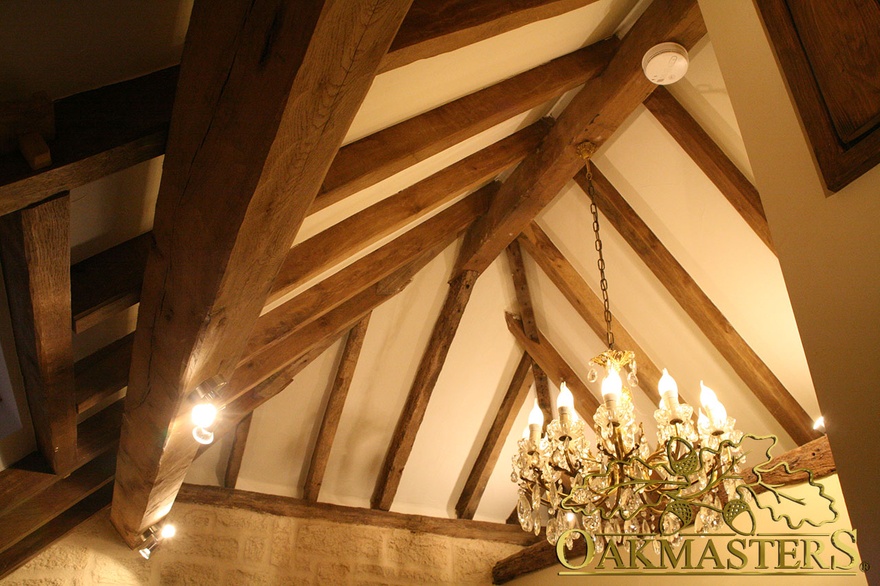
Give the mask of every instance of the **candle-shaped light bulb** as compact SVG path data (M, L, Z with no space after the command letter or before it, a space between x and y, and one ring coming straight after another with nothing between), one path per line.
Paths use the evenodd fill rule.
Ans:
M622 390L622 381L619 373L615 365L609 364L607 368L608 371L606 377L602 380L601 390L606 409L610 420L613 424L617 424L616 407L617 402Z
M613 365L609 365L607 376L602 380L601 390L603 397L607 401L609 398L615 401L619 398L622 390L622 380L618 371Z
M560 422L563 424L568 424L571 420L571 414L574 409L574 399L572 394L563 380L560 386L560 391L557 397L557 408L559 415Z
M669 374L666 368L664 368L661 377L658 382L658 391L661 397L659 408L665 408L670 411L674 411L678 404L678 387L676 381Z
M722 431L727 421L727 414L726 410L722 404L718 399L716 393L710 388L704 385L703 381L700 381L701 389L701 396L700 394L701 403L707 414L713 431Z
M565 382L563 381L560 386L560 391L557 397L557 409L573 409L574 405L574 400L573 396L571 392L568 388Z
M543 413L539 406L538 401L536 400L532 409L529 414L528 420L529 438L534 442L539 442L544 419Z
M705 414L701 409L698 416L698 428L702 430L708 429L710 425L708 417Z
M532 409L529 414L528 421L528 425L535 425L542 426L544 419L543 413L539 406L538 401L536 400Z

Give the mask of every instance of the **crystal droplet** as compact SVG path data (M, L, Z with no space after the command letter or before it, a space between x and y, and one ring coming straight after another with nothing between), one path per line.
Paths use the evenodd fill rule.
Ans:
M595 368L591 368L588 373L587 379L589 383L594 383L596 382L598 378L598 374Z
M639 385L639 381L637 376L636 373L631 371L628 375L627 378L627 384L631 387L636 387Z

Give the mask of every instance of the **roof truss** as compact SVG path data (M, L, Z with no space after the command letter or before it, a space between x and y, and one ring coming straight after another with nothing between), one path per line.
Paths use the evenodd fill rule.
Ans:
M389 455L372 504L389 509L421 419L474 282L485 267L507 248L523 319L507 318L512 333L526 350L455 509L462 518L471 517L533 376L569 381L585 413L597 402L536 327L517 242L533 257L592 327L596 321L595 296L532 219L583 164L574 147L585 139L599 146L643 100L770 247L769 231L753 187L664 89L652 95L635 62L654 41L673 39L690 46L705 33L695 1L682 0L649 10L622 42L607 39L338 149L348 123L374 74L587 4L589 0L533 0L508 14L497 0L470 0L473 11L461 10L461 0L416 1L405 19L407 1L381 4L380 21L363 32L379 48L363 57L328 123L332 130L308 153L289 152L286 141L312 143L289 129L288 121L322 116L294 98L307 82L276 71L279 90L273 102L280 125L267 114L268 141L253 153L251 186L242 188L239 229L219 247L228 253L215 265L203 267L211 287L174 277L171 257L218 246L187 235L181 227L194 218L169 207L185 183L193 200L189 212L198 215L214 201L220 179L199 168L201 159L223 160L228 136L256 131L223 116L224 100L257 100L242 83L256 72L242 69L240 86L221 83L233 51L253 51L272 9L234 16L197 13L181 74L174 68L55 102L58 132L52 167L35 173L8 156L0 157L0 213L12 236L3 253L30 245L17 222L33 222L34 245L50 255L44 260L18 252L28 269L41 271L44 261L56 284L67 278L74 292L42 316L55 328L72 323L78 333L140 301L142 321L169 314L169 293L199 300L193 323L165 326L184 346L163 349L153 341L162 327L139 326L137 343L129 336L76 363L62 347L60 365L66 390L59 395L63 416L48 417L49 427L60 425L74 451L49 460L81 481L70 491L59 475L22 466L0 472L1 520L13 522L45 501L57 504L0 549L0 568L10 569L108 501L116 461L108 456L118 437L123 414L119 402L76 426L76 416L103 404L128 385L133 344L135 377L127 399L133 407L148 398L146 418L128 409L114 519L129 543L169 507L195 450L182 441L184 394L219 367L239 383L217 435L235 431L236 444L227 467L226 484L234 487L253 409L289 386L294 375L351 329L333 391L306 485L306 500L316 500L333 435L371 311L403 288L417 271L465 230L469 230L450 287L449 307L441 315L410 394L418 408L406 409ZM45 198L164 153L170 125L169 157L155 230L64 271L65 197ZM291 242L301 219L507 119L553 99L585 82L587 86L554 123L538 122L291 248L258 249L256 239ZM799 443L815 436L780 384L761 399ZM280 301L318 275L401 228L423 222L380 249L257 318L265 303ZM300 55L303 72L331 75L309 52L332 43L312 14L310 41L274 39ZM230 30L242 26L255 36L214 55L201 55L202 48L215 45L225 18ZM171 442L141 456L128 447L142 440L137 427L169 430ZM252 219L252 209L291 205L285 222L273 227ZM437 215L436 210L524 161L503 185L489 185ZM222 283L224 278L238 279L255 257L272 259L242 287ZM297 182L272 170L310 156ZM641 375L649 396L660 373L641 355ZM364 3L312 2L313 10L359 11ZM219 299L240 334L230 335L215 317ZM741 351L721 352L736 369L755 366ZM613 188L597 173L603 207L615 198ZM15 297L37 305L50 299L34 288ZM206 110L193 106L196 89L209 94L215 106ZM165 381L167 397L157 401L145 379ZM549 394L542 384L538 398L549 411ZM210 142L220 122L226 137ZM176 293L162 285L168 278L180 286ZM180 75L175 120L170 113ZM150 242L156 246L144 281ZM230 220L226 209L213 223ZM160 360L146 368L147 355ZM40 335L42 324L27 326Z

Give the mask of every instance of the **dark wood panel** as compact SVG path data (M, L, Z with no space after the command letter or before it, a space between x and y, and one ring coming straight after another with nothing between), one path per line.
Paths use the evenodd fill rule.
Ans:
M807 134L827 188L832 192L840 190L880 162L880 126L855 141L848 144L843 143L835 128L812 68L792 19L786 0L755 0L759 9Z
M880 121L880 4L875 0L836 0L832 1L787 0L787 4L800 40L837 133L843 143L851 143L873 129Z

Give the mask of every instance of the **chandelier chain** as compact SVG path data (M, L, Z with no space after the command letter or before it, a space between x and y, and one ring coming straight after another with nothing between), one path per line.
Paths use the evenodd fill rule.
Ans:
M608 290L608 284L605 272L605 263L603 253L603 248L599 228L598 208L595 202L595 189L591 165L591 158L597 148L591 142L583 142L577 146L577 152L585 160L585 173L588 187L587 192L590 199L590 209L592 216L592 226L595 237L595 249L598 254L597 264L600 275L600 286L604 309L604 318L606 325L606 341L608 348L613 350L615 342L612 326L612 318Z

